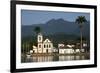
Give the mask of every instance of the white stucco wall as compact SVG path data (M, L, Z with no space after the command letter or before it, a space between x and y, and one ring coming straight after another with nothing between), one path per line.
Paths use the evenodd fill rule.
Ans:
M33 49L33 53L37 53L37 48L35 49Z
M80 49L76 49L75 52L78 53L80 52Z
M59 53L62 54L70 54L74 53L74 50L72 49L59 49Z

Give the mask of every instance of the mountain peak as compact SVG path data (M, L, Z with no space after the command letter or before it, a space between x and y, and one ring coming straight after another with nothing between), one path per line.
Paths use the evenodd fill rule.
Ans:
M52 22L52 23L56 21L55 19L50 19L52 20L47 21L47 24Z
M47 24L57 23L60 22L66 22L64 19L60 18L58 19L52 19L47 22Z
M66 21L64 19L60 18L58 19L56 20L58 21Z

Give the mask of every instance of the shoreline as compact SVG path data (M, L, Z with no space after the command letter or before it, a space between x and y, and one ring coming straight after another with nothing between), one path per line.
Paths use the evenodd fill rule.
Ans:
M90 53L81 53L69 54L64 54L52 53L51 54L47 53L49 54L30 54L33 56L73 56L77 55L75 56L79 55L81 56L84 55L90 55Z
M40 53L42 54L38 53L39 54L35 53L37 54L30 54L30 56L83 56L83 55L85 56L89 56L90 55L89 51L88 53L81 53L69 54L65 54L53 53ZM24 57L28 55L27 54L23 54L20 56Z

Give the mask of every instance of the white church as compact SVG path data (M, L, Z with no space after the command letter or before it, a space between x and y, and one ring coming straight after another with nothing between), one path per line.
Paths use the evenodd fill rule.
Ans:
M46 38L47 39L44 39L42 34L40 32L37 37L37 46L33 45L33 50L30 51L30 53L52 53L56 51L57 52L60 54L68 54L79 53L80 51L81 50L77 48L77 49L72 48L76 46L71 44L69 45L68 43L67 45L63 44L58 44L58 49L56 49L53 45L52 41L50 41L50 40ZM84 52L85 52L83 48L82 50ZM84 48L84 45L83 46Z
M34 46L33 44L33 53L52 53L53 51L53 44L50 40L46 38L47 39L43 39L43 36L40 32L37 37L37 46Z

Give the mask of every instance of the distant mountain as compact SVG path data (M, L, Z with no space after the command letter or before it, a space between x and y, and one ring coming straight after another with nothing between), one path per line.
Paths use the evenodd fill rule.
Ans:
M68 35L75 35L79 36L80 34L80 30L78 24L77 24L74 22L67 21L63 19L52 19L47 22L43 24L38 24L26 25L22 25L21 29L21 33L22 37L31 36L35 34L34 29L37 25L38 26L41 28L43 34L48 36L49 35L61 34L62 33ZM90 33L89 35L90 31L90 22L88 22L84 24L83 29L83 36L88 37L89 38Z

